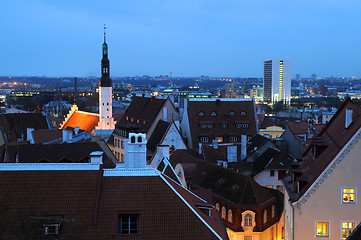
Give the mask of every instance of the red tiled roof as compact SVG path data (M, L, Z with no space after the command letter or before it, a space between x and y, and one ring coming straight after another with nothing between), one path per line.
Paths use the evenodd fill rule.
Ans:
M308 123L306 122L295 122L291 121L287 122L287 124L288 127L294 135L299 134L306 134L307 132L308 127Z
M52 141L57 139L62 138L63 130L61 129L56 129L54 130L34 130L32 133L34 141L34 143L44 143Z
M55 216L58 221L63 219L59 235L59 239L164 239L205 239L219 239L191 209L187 204L224 239L228 239L216 213L212 209L213 218L209 217L195 207L194 200L201 200L170 180L165 180L158 176L112 177L102 176L102 171L58 171L0 171L0 189L1 193L0 200L2 206L6 206L6 210L2 212L2 226L7 226L2 235L3 239L12 240L18 239L13 235L14 231L28 235L34 228L25 228L24 223L39 222L40 229L43 229L42 224L48 221L49 216ZM118 219L121 214L139 214L139 234L125 235L117 235ZM186 204L181 198L185 198ZM179 193L174 192L172 188Z
M162 108L167 99L163 99L142 97L135 97L126 111L122 117L118 124L133 124L139 126L139 132L147 132L149 128L150 128L159 112Z
M187 110L192 141L193 148L198 148L199 136L214 136L222 134L224 136L231 132L239 134L239 141L241 134L252 136L257 133L256 117L254 103L252 100L246 101L230 101L226 99L213 100L195 101L189 100ZM213 123L212 128L200 128L200 123L202 122ZM235 125L239 123L248 123L248 126L244 128L237 128ZM228 124L227 128L222 128L222 123L225 123L226 120ZM199 112L203 112L204 116L199 116ZM212 111L216 113L216 115L211 115ZM223 139L224 142L230 142L226 139ZM245 115L240 114L245 111ZM233 116L229 113L234 112Z
M40 113L9 113L7 114L0 114L0 123L4 132L6 135L8 142L16 141L22 137L26 140L27 138L27 128L32 128L36 130L43 129L49 129L45 116Z
M77 128L75 127L80 127L80 129L90 132L92 132L98 124L99 120L99 114L90 113L82 111L75 111L65 124L62 127L62 129L66 129L68 127Z

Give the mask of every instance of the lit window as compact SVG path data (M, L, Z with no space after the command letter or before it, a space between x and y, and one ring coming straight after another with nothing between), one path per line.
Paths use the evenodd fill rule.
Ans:
M329 237L329 222L316 222L316 237Z
M246 216L245 214L244 221L244 226L252 226L253 218L251 214L247 214Z
M218 212L219 212L220 208L219 203L218 204L217 202L215 207Z
M267 221L267 216L268 218L267 214L267 210L264 210L263 217L263 219L264 225Z
M267 188L273 189L273 185L267 185Z
M356 188L351 188L345 187L347 188L342 188L342 203L347 204L355 204L356 200Z
M228 213L228 222L232 223L233 221L233 217L232 210L229 210Z
M342 234L342 240L347 239L347 238L353 231L355 227L355 222L341 222Z
M222 208L221 217L224 219L226 219L226 208L223 206Z
M138 233L139 217L140 216L134 215L128 216L124 216L120 215L119 218L119 234L134 234Z
M244 240L252 240L252 236L244 236Z
M277 185L277 190L280 190L278 191L283 192L283 185Z
M274 218L275 216L275 207L276 206L272 205L271 212L271 217Z

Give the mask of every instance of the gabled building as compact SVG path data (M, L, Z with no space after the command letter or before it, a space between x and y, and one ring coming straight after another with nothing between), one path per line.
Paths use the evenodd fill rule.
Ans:
M102 152L97 151L90 154L91 159L89 163L0 163L0 191L4 194L0 196L1 209L0 230L1 237L8 240L22 239L25 237L35 239L57 239L61 240L74 239L202 239L228 240L228 238L222 222L213 206L209 204L157 170L146 165L146 139L144 134L130 134L129 142L124 143L127 150L126 161L111 168L103 166Z
M181 133L177 124L179 125L179 121L174 122L174 120L170 123L160 120L159 120L157 125L147 144L147 155L151 157L152 156L156 153L157 147L158 146L162 145L162 146L166 145L169 146L170 152L174 152L177 149L186 149L187 147L182 137Z
M248 139L258 132L257 122L254 101L251 99L189 99L185 104L181 125L182 134L186 141L189 148L199 149L199 143L211 144L215 139L219 142L224 143L241 142L241 135L247 135Z
M314 137L310 145L300 160L286 176L283 180L285 187L285 219L286 239L317 239L321 238L334 239L346 239L348 235L360 222L361 205L360 204L358 190L361 186L361 166L360 162L361 148L360 140L361 136L361 107L357 106L348 98L322 130L319 135Z
M0 114L0 146L4 144L9 142L26 141L27 139L27 128L31 128L35 130L44 129L49 129L52 127L48 123L45 116L40 113L10 113L6 114Z
M131 103L119 122L115 125L115 130L112 135L113 141L110 146L117 157L118 161L124 161L124 140L128 138L130 133L145 133L148 141L153 133L157 135L159 132L154 132L157 126L159 131L164 131L166 123L165 122L169 123L179 120L179 113L170 98L141 97L136 96ZM164 121L160 123L159 121Z
M318 124L314 124L309 122L303 121L290 121L286 123L286 129L281 136L284 141L285 146L283 150L288 154L296 158L300 158L305 151L307 149L311 142L312 137L318 135L322 129L324 125Z
M206 197L208 191L212 192L210 198L221 216L227 228L227 232L230 239L251 239L255 240L270 239L280 239L282 235L283 220L281 216L283 211L283 195L281 192L261 186L254 181L252 177L242 175L228 169L209 163L190 154L188 150L176 150L170 157L170 163L174 167L176 175L187 188L196 193ZM165 173L174 176L173 172L165 169Z

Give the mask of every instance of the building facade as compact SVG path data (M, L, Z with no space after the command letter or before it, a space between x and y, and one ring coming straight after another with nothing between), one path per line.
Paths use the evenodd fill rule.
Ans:
M264 96L263 101L273 105L274 104L280 102L286 104L290 104L291 96L291 62L288 60L269 60L264 62Z

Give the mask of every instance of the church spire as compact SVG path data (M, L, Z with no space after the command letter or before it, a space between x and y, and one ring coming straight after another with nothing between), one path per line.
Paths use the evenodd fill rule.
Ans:
M104 23L104 42L102 46L102 54L103 56L101 62L101 77L99 81L99 86L102 87L112 87L112 81L110 77L110 62L108 58L108 46L106 42L106 28Z

